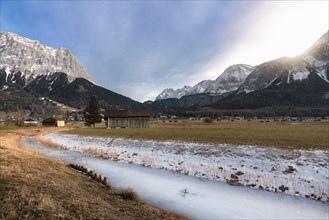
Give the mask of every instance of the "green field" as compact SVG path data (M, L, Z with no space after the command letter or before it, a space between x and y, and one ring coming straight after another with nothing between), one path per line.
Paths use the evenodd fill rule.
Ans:
M314 121L305 122L271 122L249 121L240 120L242 121L224 121L208 123L203 122L191 121L166 122L158 121L151 123L150 128L138 129L107 129L99 127L97 128L80 128L66 131L63 133L76 134L86 136L113 137L118 137L134 139L156 140L165 141L172 140L190 142L220 144L220 143L239 144L245 144L263 146L286 147L303 148L308 148L329 149L329 121L313 122Z

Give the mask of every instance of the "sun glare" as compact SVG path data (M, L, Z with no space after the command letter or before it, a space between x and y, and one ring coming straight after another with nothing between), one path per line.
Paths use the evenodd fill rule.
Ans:
M296 1L288 2L280 1L276 2L266 2L246 18L241 19L240 25L239 40L231 47L230 52L220 57L214 62L212 67L205 71L205 75L210 78L214 78L224 71L224 69L230 65L240 63L244 63L252 65L258 65L264 62L279 58L283 56L293 57L302 53L324 34L328 29L328 11L329 3L326 1Z
M263 46L267 45L268 52L268 56L274 55L283 56L295 56L301 53L309 47L323 34L328 30L328 1L318 2L310 1L308 2L282 2L272 9L269 9L269 16L260 25L259 29L263 34L262 39L258 40L265 42Z

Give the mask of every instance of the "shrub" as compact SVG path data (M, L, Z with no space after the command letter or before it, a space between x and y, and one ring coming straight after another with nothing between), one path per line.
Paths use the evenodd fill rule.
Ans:
M138 200L138 196L139 197L137 192L132 188L131 187L127 187L127 188L121 190L119 194L124 200L129 200L133 201Z
M204 122L208 123L212 123L214 121L210 118L206 118L205 117Z

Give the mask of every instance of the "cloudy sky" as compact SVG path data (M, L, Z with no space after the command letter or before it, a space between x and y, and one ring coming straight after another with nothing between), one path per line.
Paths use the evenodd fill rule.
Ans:
M191 86L204 79L215 79L231 64L244 63L256 65L266 61L284 56L294 56L301 53L310 46L328 30L328 17L329 5L328 1L105 1L27 1L1 0L0 21L0 30L13 32L28 38L39 41L53 47L64 47L69 49L78 59L92 77L99 85L139 101L153 100L164 88L179 88L185 85Z

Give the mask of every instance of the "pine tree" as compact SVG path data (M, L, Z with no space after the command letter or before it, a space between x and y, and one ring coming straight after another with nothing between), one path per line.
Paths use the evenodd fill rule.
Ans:
M101 118L99 104L97 98L94 96L93 96L90 101L89 103L86 107L84 111L85 123L85 125L89 126L93 125L94 128L95 126L95 124L101 122Z

